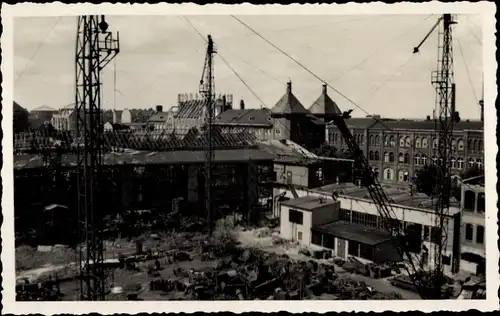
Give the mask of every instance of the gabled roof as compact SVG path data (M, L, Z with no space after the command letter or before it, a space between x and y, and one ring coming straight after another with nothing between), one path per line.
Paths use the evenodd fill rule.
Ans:
M216 119L214 123L218 125L228 124L235 125L272 125L271 116L271 112L267 109L230 109L221 113Z
M286 93L282 97L275 105L271 110L272 114L283 114L287 115L294 114L309 114L310 112L306 109L304 107L300 102L294 95L292 92L292 84L290 80L287 85Z
M316 101L310 106L309 110L312 114L317 115L334 115L342 113L336 103L328 96L327 91L327 85L323 83L322 93Z
M46 105L41 105L43 106L40 106L32 110L32 112L57 112L57 110Z
M148 122L162 122L167 121L169 112L158 112L154 114L148 119Z

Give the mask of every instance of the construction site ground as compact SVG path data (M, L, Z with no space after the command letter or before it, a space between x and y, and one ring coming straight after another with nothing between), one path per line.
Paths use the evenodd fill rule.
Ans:
M160 278L167 280L177 278L174 274L174 267L186 270L202 271L216 268L218 260L202 260L201 253L195 245L201 241L206 240L207 236L200 233L171 233L163 235L145 235L141 237L143 249L185 249L191 255L192 260L170 263L167 257L159 257L160 268L152 275L147 273L154 264L155 260L148 260L136 263L136 269L112 269L107 280L110 289L114 288L111 294L107 296L107 300L127 300L127 293L135 292L140 300L162 300L191 299L191 296L186 295L181 291L173 291L167 292L150 290L150 284L152 280ZM68 248L57 246L42 252L32 248L23 246L16 249L16 267L18 283L25 279L35 282L47 279L48 274L53 279L56 274L58 278L64 278L76 274L76 256L74 251ZM230 233L238 243L238 247L258 249L268 253L285 254L292 260L301 261L314 261L325 264L334 265L332 260L314 259L299 253L300 246L287 242L276 243L276 233L269 228L245 229L238 226L232 227ZM387 293L400 293L402 299L419 299L418 293L395 287L386 279L377 279L348 272L335 265L335 271L340 277L364 283L378 292ZM106 248L105 259L116 259L120 254L126 256L135 254L137 250L135 240L116 240L112 242L106 242ZM74 279L60 283L60 291L64 294L61 300L76 300L78 296L79 281ZM318 299L330 299L328 295L321 295Z

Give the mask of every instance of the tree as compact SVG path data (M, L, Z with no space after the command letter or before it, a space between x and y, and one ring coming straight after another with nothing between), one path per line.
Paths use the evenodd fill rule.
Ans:
M18 133L27 131L29 127L29 112L18 104L19 103L13 102L13 129L14 133Z
M323 143L319 148L315 148L313 151L313 153L319 156L324 157L335 158L337 157L336 152L337 154L337 149L334 147L326 143Z
M436 184L438 180L438 167L435 165L425 165L423 168L416 171L414 180L415 182L416 190L419 192L424 193L430 196L435 196L437 192L436 191Z
M470 167L460 174L460 177L465 180L466 179L467 179L479 176L484 175L484 169L480 169L477 165L472 165L474 166Z

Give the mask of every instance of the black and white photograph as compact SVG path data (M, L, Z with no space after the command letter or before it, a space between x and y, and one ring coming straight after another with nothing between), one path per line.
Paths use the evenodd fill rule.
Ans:
M383 310L497 310L498 275L495 110L494 3L461 4L416 4L387 6L365 4L359 13L351 6L271 6L191 5L136 5L75 6L26 4L2 7L2 23L11 29L2 39L4 81L2 199L4 249L2 255L4 298L13 313L34 301L48 304L55 313L66 312L57 302L135 301L135 305L114 305L122 312L161 310L147 302L184 301L191 311L200 311L211 300L211 309L251 311L273 306L271 301L292 301L274 309L294 311L293 301L315 300L300 310L317 311L314 306L328 300L331 310ZM262 301L246 305L225 305L229 301ZM366 306L353 301L373 301ZM380 300L392 301L380 308Z

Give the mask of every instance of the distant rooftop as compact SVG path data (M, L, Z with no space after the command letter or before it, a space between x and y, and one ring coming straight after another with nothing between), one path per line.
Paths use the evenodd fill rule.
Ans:
M425 194L416 192L415 189L413 195L410 194L409 186L383 184L382 187L391 204L424 209L434 209L436 201ZM354 198L371 200L371 197L366 187L362 186L360 187L352 183L342 183L338 184L331 184L316 188L311 190L330 195L334 192L338 193L340 197L344 196ZM459 209L461 203L454 198L451 198L450 202L450 206Z
M235 125L259 125L272 126L271 114L268 109L231 109L223 112L217 117L214 123L218 125L222 124Z
M336 203L330 199L323 199L318 197L310 196L305 196L289 200L286 200L279 202L283 205L307 211L313 211L319 207L327 205L333 205Z
M336 103L328 96L327 91L327 85L323 83L322 89L322 93L314 103L310 106L309 110L312 114L317 115L336 115L342 113Z
M286 92L282 97L275 105L271 110L272 114L282 115L299 114L311 114L300 102L295 96L292 92L292 83L290 80L287 84Z
M43 106L40 106L32 110L32 112L57 112L57 110L46 105L41 105Z

